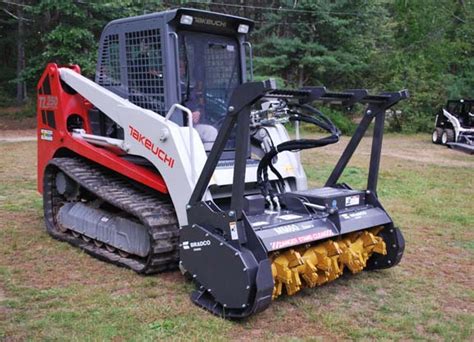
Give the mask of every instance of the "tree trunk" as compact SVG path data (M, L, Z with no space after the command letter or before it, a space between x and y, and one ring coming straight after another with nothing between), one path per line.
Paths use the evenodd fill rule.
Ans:
M26 62L25 60L24 35L25 28L24 27L23 6L17 6L18 27L17 36L17 64L16 75L17 79L16 96L16 102L18 106L24 103L26 99L26 84L24 81L20 81L21 74L25 68Z
M301 88L304 86L305 81L304 73L304 69L303 67L299 67L298 74L298 87Z

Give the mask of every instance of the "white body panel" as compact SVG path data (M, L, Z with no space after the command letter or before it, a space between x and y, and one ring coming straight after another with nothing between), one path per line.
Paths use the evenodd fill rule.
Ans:
M474 132L474 129L467 129L462 127L458 119L453 115L444 109L443 110L443 114L446 116L453 126L455 134L455 142L458 141L459 135L464 132Z
M124 140L83 136L87 142L111 143L129 154L144 157L154 165L164 179L175 208L180 226L187 225L186 207L207 158L203 144L196 130L191 127L181 127L153 111L141 108L106 89L70 69L60 68L61 79L96 107L124 129ZM274 165L279 171L284 179L294 178L298 190L303 190L307 188L307 179L298 157L297 153L283 152L278 155L277 161ZM217 167L210 182L210 186L215 184L219 186L231 185L233 181L233 167ZM283 125L277 124L266 128L275 146L290 139ZM246 183L256 182L257 165L248 165L246 171ZM212 199L209 189L204 196L204 200ZM278 178L270 171L269 178L273 180ZM77 137L81 134L76 133Z
M284 179L291 178L295 178L298 191L307 189L307 181L306 176L298 158L298 154L286 151L278 154L277 161L274 165L278 170ZM277 124L274 126L265 126L274 144L277 145L290 139L286 130L283 125ZM233 177L233 168L217 168L212 178L215 183L220 186L231 184ZM247 183L256 182L257 169L258 165L247 165L245 181ZM270 171L268 175L270 180L275 180L278 178Z
M150 161L156 168L164 179L173 203L179 203L175 208L180 225L187 225L186 205L195 186L195 182L192 178L190 152L190 133L188 127L181 127L150 110L144 109L122 98L81 75L69 69L60 68L61 79L124 129L124 142L129 154L141 156ZM200 174L207 157L201 140L197 132L193 129L193 155L196 174Z

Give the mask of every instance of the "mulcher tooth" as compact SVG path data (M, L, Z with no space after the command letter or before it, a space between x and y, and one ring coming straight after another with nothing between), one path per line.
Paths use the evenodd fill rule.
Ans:
M272 299L274 299L278 297L282 294L282 285L284 285L280 282L275 282L275 283L272 295Z
M302 285L302 283L298 272L297 269L292 269L292 280L290 283L286 283L285 286L288 295L292 295L296 293L301 289Z
M307 286L309 287L313 287L317 285L318 283L318 275L316 266L314 266L313 262L309 259L304 259L304 265L300 266L298 269L298 271L302 276L305 281Z
M275 285L273 293L273 298L275 298L281 294L282 290L282 284L284 284L288 294L291 295L299 291L301 288L302 283L297 270L297 267L304 264L300 254L294 250L290 250L286 252L277 256L273 261L272 268L272 272L274 279Z
M318 269L325 271L328 271L331 267L331 259L325 255L321 253L315 252L315 253L317 256L318 260L317 265Z

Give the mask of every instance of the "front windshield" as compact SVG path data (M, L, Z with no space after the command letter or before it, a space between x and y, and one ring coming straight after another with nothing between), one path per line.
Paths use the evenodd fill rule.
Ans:
M241 71L239 53L239 46L237 40L230 37L202 33L186 32L180 32L180 78L183 104L193 112L193 124L200 135L207 151L211 148L221 124L226 115L229 101L233 91L241 82ZM231 139L225 149L233 149L235 145L235 139Z

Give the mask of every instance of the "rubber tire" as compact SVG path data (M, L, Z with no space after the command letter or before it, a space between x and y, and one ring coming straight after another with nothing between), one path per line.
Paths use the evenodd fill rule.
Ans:
M441 138L443 133L443 129L438 127L433 131L432 136L432 142L435 144L440 144L441 142Z
M441 138L441 142L444 146L445 145L450 142L454 142L454 130L450 129L445 129L442 134Z

